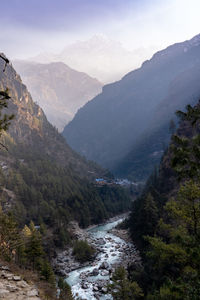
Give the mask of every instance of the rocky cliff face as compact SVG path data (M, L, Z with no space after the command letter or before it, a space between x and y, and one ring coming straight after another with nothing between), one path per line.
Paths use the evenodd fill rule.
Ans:
M135 179L145 179L152 170L152 164L146 170L142 171L139 177L137 176L138 170L146 166L146 161L154 157L153 162L158 163L163 151L163 144L169 141L169 120L174 117L174 111L177 109L183 109L186 104L195 102L199 96L199 86L197 79L200 73L200 37L199 35L188 41L173 45L155 54L151 60L144 62L141 68L127 74L122 80L104 87L103 92L88 103L77 113L75 117L65 128L63 133L69 143L74 149L88 158L92 159L116 172L116 174L124 176L129 176ZM124 166L131 163L131 170L126 171ZM138 156L143 152L141 165ZM129 154L135 152L133 159L131 154L131 160ZM159 136L159 143L156 142L156 136ZM154 136L152 141L148 136ZM143 150L145 147L145 154Z
M14 66L29 90L33 98L43 109L49 121L61 131L68 122L71 121L78 109L102 91L102 84L96 79L89 76L85 73L76 71L72 69L63 63L57 62L46 64L24 61L15 61Z
M37 104L33 102L32 98L26 87L22 82L21 79L12 66L8 65L4 73L3 71L4 65L4 61L0 59L0 89L4 89L8 88L11 99L6 113L13 113L15 117L8 131L10 138L12 138L14 143L18 145L18 146L31 148L31 150L46 155L61 166L69 166L80 175L85 176L94 177L98 168L94 167L94 168L72 150L67 144L64 139L48 121L42 109Z

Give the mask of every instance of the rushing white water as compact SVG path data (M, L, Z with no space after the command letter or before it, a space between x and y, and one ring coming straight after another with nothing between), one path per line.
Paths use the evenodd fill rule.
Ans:
M69 277L66 280L71 287L73 295L74 295L75 299L96 300L95 294L93 290L94 286L94 282L100 279L104 280L109 279L109 275L103 276L99 274L96 276L91 276L87 277L86 281L88 287L84 289L81 284L82 280L80 277L80 274L87 271L92 272L96 268L98 269L102 262L106 262L111 265L117 262L121 259L121 255L123 255L122 251L119 250L126 245L125 241L107 232L123 221L123 218L116 220L104 225L94 227L88 231L91 237L96 240L100 238L104 238L105 244L101 246L101 251L98 255L96 261L89 266L81 268L73 271L69 273ZM103 300L112 299L111 295L106 295L104 294L97 298Z

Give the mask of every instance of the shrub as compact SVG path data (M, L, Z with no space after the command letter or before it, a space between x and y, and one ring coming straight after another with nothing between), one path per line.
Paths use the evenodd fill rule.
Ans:
M93 255L94 255L95 251L87 242L87 241L80 240L75 242L73 248L73 254L78 261L81 262L85 262L92 259Z

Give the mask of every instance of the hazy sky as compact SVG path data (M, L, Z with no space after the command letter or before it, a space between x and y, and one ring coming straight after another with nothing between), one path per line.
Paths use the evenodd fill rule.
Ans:
M77 40L85 40L96 34L102 34L114 40L120 41L128 50L136 49L141 47L148 48L153 47L158 50L167 46L173 43L189 39L200 32L200 0L0 0L1 7L0 28L1 28L0 39L1 51L11 58L20 58L33 56L41 52L59 52L66 45Z

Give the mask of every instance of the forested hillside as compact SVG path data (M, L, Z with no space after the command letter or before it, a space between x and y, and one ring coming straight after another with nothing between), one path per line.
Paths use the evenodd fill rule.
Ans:
M9 129L2 137L2 143L7 147L8 151L2 148L0 153L1 173L1 204L4 210L12 210L16 218L22 226L32 220L38 225L45 224L53 230L52 239L59 247L68 242L69 237L67 231L67 225L69 220L76 219L82 227L87 226L92 223L102 222L105 218L128 209L130 200L127 194L121 188L108 186L103 189L98 188L94 184L94 179L102 176L109 179L110 174L93 163L88 162L73 151L67 144L64 139L57 131L47 120L41 108L33 102L29 93L23 84L19 76L9 64L3 73L4 63L3 59L0 63L0 90L8 89L10 97L8 109L5 110L9 114L13 113L15 116Z
M200 285L199 260L200 250L199 246L200 228L200 187L199 183L200 165L200 103L193 107L188 105L185 112L179 111L177 113L181 121L180 126L174 135L172 135L170 146L163 157L159 170L152 175L148 181L142 195L133 203L132 212L129 222L130 230L134 242L140 250L143 258L143 269L137 270L130 267L130 276L142 286L145 294L145 299L199 299Z

